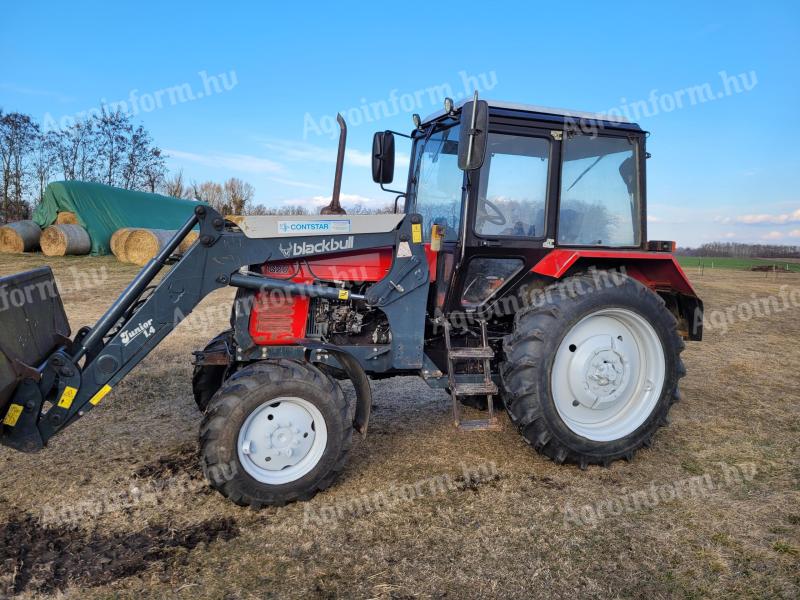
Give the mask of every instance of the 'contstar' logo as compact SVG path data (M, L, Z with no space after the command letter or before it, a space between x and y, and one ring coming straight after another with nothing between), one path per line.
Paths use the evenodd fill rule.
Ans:
M300 233L327 233L334 234L349 233L351 230L351 223L349 219L339 219L335 220L282 220L278 221L278 231L285 234Z
M121 342L126 346L142 333L146 339L156 332L152 324L153 320L150 319L138 325L130 331L123 331L121 334Z
M287 258L292 256L296 257L314 254L343 251L352 249L354 245L354 236L349 236L345 239L329 238L316 243L305 242L301 243L291 243L287 248L280 244L279 248L283 255Z

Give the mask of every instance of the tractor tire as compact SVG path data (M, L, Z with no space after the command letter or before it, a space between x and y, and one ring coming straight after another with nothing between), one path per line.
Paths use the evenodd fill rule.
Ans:
M309 499L332 484L344 467L352 444L353 425L348 416L348 405L338 384L309 363L283 359L261 361L244 367L226 380L209 404L200 432L200 448L203 471L211 486L238 505L260 508L266 505L281 506L293 501Z
M196 365L193 372L192 382L193 394L197 405L201 412L205 411L211 399L220 387L225 379L229 367L222 365ZM231 347L233 340L233 330L226 330L211 340L204 349L204 351L213 351Z
M538 451L558 463L575 463L585 468L590 464L607 465L618 459L630 460L639 448L650 445L657 429L668 423L668 413L672 405L680 400L678 380L686 374L680 355L685 345L677 330L677 321L660 296L634 279L621 274L595 271L572 276L552 286L544 296L549 302L516 314L514 332L504 339L504 360L500 369L505 403L510 416L527 442ZM601 286L599 280L615 284Z

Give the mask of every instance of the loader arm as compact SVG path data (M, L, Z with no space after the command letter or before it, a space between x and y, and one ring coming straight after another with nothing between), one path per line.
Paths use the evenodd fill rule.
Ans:
M93 327L82 329L70 343L59 347L39 365L30 365L14 392L3 421L0 443L24 451L35 451L42 448L52 436L87 413L138 364L212 291L231 285L251 289L278 289L289 294L326 296L334 292L341 300L340 291L323 285L287 286L287 282L251 274L247 269L251 265L286 258L280 247L282 237L252 239L226 222L221 215L209 207L198 206L193 215L154 259L149 262ZM367 304L384 311L394 332L390 350L392 368L408 370L422 368L425 314L429 277L423 246L418 236L420 215L407 214L394 231L327 236L353 252L383 247L410 248L411 252L397 252L387 275L371 287L363 299ZM144 294L157 275L171 262L170 258L188 233L199 224L200 238L169 270L148 296ZM302 257L330 254L324 251L308 251ZM293 241L302 242L307 238L295 237ZM319 241L320 237L308 237L310 241Z

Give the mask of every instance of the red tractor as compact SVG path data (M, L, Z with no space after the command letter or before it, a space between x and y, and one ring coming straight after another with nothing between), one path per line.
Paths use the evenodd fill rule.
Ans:
M504 406L520 433L536 450L557 462L606 465L649 444L679 396L678 381L686 373L680 356L685 340L702 338L702 303L672 255L673 242L648 241L645 196L646 134L637 125L588 114L477 100L455 106L448 100L443 111L417 123L409 136L413 148L406 188L397 192L395 215L345 215L338 202L346 133L343 120L332 204L318 216L254 216L232 221L201 205L168 245L140 273L96 325L82 328L72 337L48 267L0 280L11 291L54 290L0 313L0 412L3 444L25 451L41 450L48 439L91 409L211 291L226 286L238 287L229 328L195 354L194 395L204 417L199 438L203 467L210 484L235 503L257 507L307 499L333 482L347 460L354 430L366 435L371 405L370 379L414 375L452 396L455 425L463 429L495 428L497 406ZM377 132L373 144L373 178L383 189L394 180L394 131ZM337 382L349 378L356 391L356 406L350 410ZM488 411L484 420L462 421L461 403ZM201 238L183 254L174 254L183 238L199 225ZM164 268L170 269L156 287L149 285Z

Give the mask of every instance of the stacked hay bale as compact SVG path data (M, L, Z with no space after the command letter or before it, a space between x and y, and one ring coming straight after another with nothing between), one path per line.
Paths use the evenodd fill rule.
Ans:
M174 235L174 231L154 229L134 229L128 236L125 241L124 254L127 261L142 266L155 256Z
M7 253L20 253L34 251L39 247L40 237L42 232L38 225L34 222L29 220L24 220L6 224L0 228L0 252Z
M186 252L194 243L199 237L199 232L195 231L190 231L181 243L178 248L178 252L182 254Z
M168 242L176 234L176 230L169 230L134 228L124 228L116 231L112 236L110 243L112 253L122 262L127 262L142 266L154 257ZM176 252L185 253L198 238L200 233L191 230L180 244Z
M91 241L87 231L82 226L75 224L55 224L43 230L40 240L40 245L43 253L48 256L83 255L89 254L91 250Z
M78 223L77 215L75 213L66 211L58 212L56 219L55 224L72 224L76 225L80 223Z
M136 228L120 228L115 231L110 239L110 248L115 257L121 262L129 262L125 253L125 245L129 236Z

